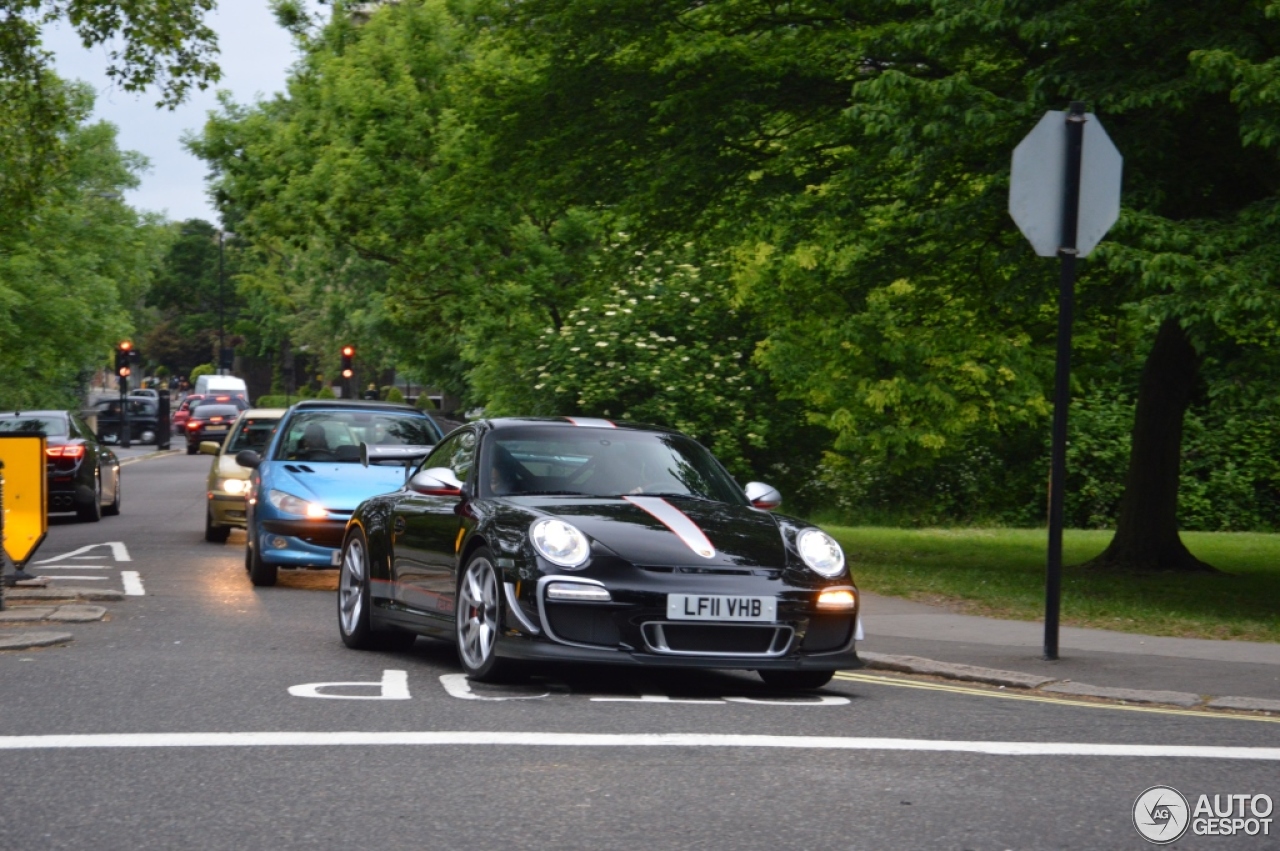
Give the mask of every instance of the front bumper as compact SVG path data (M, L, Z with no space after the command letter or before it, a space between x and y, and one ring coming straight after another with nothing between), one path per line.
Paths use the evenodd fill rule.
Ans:
M679 569L663 572L632 568L615 573L607 582L599 574L545 575L532 583L503 582L504 628L497 646L497 655L513 659L588 662L645 666L793 670L832 670L862 666L857 654L859 596L849 582L790 583L782 580L782 571L744 570L732 575L681 574ZM668 594L774 598L777 612L771 620L686 620L667 612ZM567 601L547 598L548 585L567 582L609 591L609 601ZM852 609L818 608L816 601L821 590L847 589L855 595Z
M338 563L336 557L339 553L346 525L346 518L325 520L279 519L263 520L258 523L259 531L255 542L261 557L266 563L284 566L305 567L336 567Z
M215 525L228 526L242 529L246 527L246 507L247 503L245 495L235 495L214 491L210 497L210 511Z

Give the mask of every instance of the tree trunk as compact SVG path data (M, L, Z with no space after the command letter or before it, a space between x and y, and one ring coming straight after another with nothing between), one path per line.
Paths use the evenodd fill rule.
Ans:
M1216 571L1190 553L1181 540L1176 522L1183 420L1198 376L1200 359L1177 319L1166 319L1160 327L1140 379L1128 469L1116 532L1106 550L1086 566L1091 568L1116 572L1171 572Z

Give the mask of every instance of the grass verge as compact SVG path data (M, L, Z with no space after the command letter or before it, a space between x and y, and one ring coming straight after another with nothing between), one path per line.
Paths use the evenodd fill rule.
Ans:
M1183 533L1183 540L1195 555L1223 571L1223 575L1177 575L1107 576L1075 567L1101 552L1112 537L1111 531L1065 531L1061 618L1063 624L1155 635L1280 642L1280 535L1245 533ZM869 592L942 605L954 611L1017 620L1042 621L1044 610L1047 534L1044 530L1010 529L905 529L827 526L828 531L844 546L857 586Z

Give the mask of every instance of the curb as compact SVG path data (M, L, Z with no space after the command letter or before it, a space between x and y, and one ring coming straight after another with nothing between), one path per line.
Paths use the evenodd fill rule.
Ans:
M1128 703L1170 705L1182 708L1205 708L1239 710L1280 714L1280 701L1266 699L1234 696L1208 696L1183 692L1128 689L1096 686L1025 673L936 661L919 657L861 651L859 655L867 669L933 676L953 680L1024 689L1054 695L1096 697Z
M11 635L0 634L0 650L19 650L51 646L69 643L74 639L70 633L46 632L24 632Z

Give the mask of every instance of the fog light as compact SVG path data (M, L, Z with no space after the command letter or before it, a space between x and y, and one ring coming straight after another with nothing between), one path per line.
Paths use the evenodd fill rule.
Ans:
M278 549L286 549L288 546L288 542L286 538L278 536L271 538L271 547Z
M554 582L547 585L546 592L547 599L552 600L594 602L611 602L611 596L606 588L580 583Z
M817 607L821 609L834 610L852 610L855 605L855 596L853 591L848 589L830 589L820 592L817 602Z

